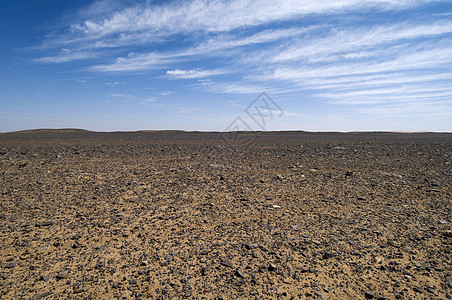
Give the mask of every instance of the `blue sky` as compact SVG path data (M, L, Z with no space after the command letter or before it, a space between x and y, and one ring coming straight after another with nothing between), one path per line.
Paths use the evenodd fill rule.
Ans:
M406 0L336 0L314 1L290 0L282 1L256 0L130 1L108 0L95 1L43 0L1 0L0 8L0 132L34 128L80 128L102 131L150 129L224 130L239 116L251 129L260 130L259 126L244 111L261 92L266 92L285 113L265 123L265 130L355 131L361 130L452 131L452 1Z

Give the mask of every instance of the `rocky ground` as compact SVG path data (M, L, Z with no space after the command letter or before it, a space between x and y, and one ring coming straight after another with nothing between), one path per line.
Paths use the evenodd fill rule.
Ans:
M451 230L452 134L354 134L264 133L239 135L249 139L249 147L233 145L234 140L216 133L151 132L121 133L98 133L64 130L0 134L0 299L9 299L367 299L448 299L452 298Z

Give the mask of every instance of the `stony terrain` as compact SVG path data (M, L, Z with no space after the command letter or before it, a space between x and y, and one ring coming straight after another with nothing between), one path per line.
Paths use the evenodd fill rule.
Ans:
M248 147L234 145L218 133L151 132L119 133L96 133L73 130L0 133L0 299L367 299L450 299L452 295L452 205L452 134L357 133L353 134L274 132L258 133ZM248 133L238 137L254 137Z

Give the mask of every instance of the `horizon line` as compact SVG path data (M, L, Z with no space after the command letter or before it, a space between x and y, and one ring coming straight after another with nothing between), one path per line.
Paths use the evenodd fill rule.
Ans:
M273 133L279 132L283 133L285 132L304 133L334 133L347 134L370 133L380 133L403 134L426 134L430 133L439 134L450 134L452 131L419 131L397 130L363 130L341 131L328 130L322 131L312 131L299 129L297 130L251 130L253 131L247 130L221 131L215 130L194 130L172 129L151 129L129 130L98 131L80 128L36 128L34 129L28 129L9 131L1 131L0 134L28 133L49 131L58 132L58 131L69 132L73 131L76 132L103 133L146 133L169 132L196 133L230 133L234 132L243 133L247 132L266 133L264 132Z

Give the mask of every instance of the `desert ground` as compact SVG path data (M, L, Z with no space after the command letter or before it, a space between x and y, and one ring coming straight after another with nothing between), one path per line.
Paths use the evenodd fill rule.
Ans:
M98 133L79 130L40 130L0 134L0 299L434 299L452 299L452 204L452 134L258 132L229 135L218 133L181 132L175 131Z

